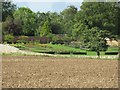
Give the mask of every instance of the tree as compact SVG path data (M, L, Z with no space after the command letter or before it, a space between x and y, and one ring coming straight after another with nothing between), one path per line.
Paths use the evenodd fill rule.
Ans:
M95 27L91 29L89 29L83 32L83 37L81 39L81 43L84 48L85 46L85 48L96 52L99 58L100 52L101 51L106 51L108 47L108 45L106 43L105 37L109 36L109 35L108 31L104 30L100 30L99 28Z
M17 8L15 4L14 4L9 0L3 0L2 3L2 21L5 21L8 16L14 17L13 16L13 14L16 9Z
M65 32L63 30L62 17L61 15L55 12L51 13L50 11L49 13L50 23L51 29L53 34L63 34Z
M48 20L46 21L45 21L41 29L40 34L41 38L43 36L49 36L47 35L51 34L51 28Z
M49 13L43 13L37 12L35 17L36 27L35 36L40 36L40 33L42 29L42 27L47 20L51 20L49 18ZM49 22L50 24L50 21Z
M63 34L64 33L63 30L62 24L58 22L51 22L51 28L52 34Z
M22 35L33 36L36 28L35 17L35 13L31 11L31 9L24 7L22 7L20 8L14 12L14 18L18 20L21 20L22 26Z
M5 22L2 22L2 25L3 35L12 33L12 31L11 27L13 23L13 18L9 16L7 17Z
M79 10L78 13L76 15L75 19L75 23L82 23L82 24L87 26L89 30L90 29L94 27L98 27L101 30L105 30L109 31L112 35L118 35L118 21L117 23L118 19L118 8L116 7L116 3L114 2L83 2L81 8L80 12Z
M84 34L83 32L87 30L85 29L88 29L88 27L82 23L75 23L73 27L72 36L73 39L78 41L81 40L81 39Z
M2 31L3 35L7 34L12 33L13 29L15 25L13 22L14 19L13 14L16 9L16 5L14 4L9 0L3 0L2 3L2 9L1 7L2 11L2 24L3 28L2 26L3 33Z
M40 36L41 28L42 26L41 25L37 27L35 31L35 36Z
M74 6L67 6L69 7L61 12L62 18L62 22L64 25L64 32L70 36L71 36L74 23L74 19L77 12L77 8Z
M19 35L23 34L22 33L22 29L21 20L17 19L13 19L13 18L9 16L5 19L7 20L3 22L3 28L2 26L3 34L4 35L9 34L13 34L14 36Z

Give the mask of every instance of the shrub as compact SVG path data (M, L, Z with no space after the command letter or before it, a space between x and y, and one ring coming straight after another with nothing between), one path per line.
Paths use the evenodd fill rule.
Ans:
M71 52L60 52L57 54L71 54Z
M14 44L13 46L22 50L26 49L27 48L23 45L25 44Z
M21 43L28 43L29 42L28 37L29 36L20 36L18 41L16 42Z
M47 48L53 48L47 44L39 44L40 47Z
M82 47L80 42L72 42L68 45L75 48L82 48L80 49L84 48Z
M4 37L4 42L11 43L13 43L14 39L14 36L10 34L6 35Z
M52 44L69 44L71 42L71 38L67 36L61 37L57 36L53 36L52 40Z
M52 44L58 44L59 37L57 36L53 36L52 39Z
M68 44L66 45L70 44L71 40L72 42L72 38L66 35L62 38L62 42L63 40L64 44Z
M51 41L52 39L55 35L50 33L50 34L47 35L48 39L49 37Z
M36 45L40 43L40 40L35 40L34 43Z

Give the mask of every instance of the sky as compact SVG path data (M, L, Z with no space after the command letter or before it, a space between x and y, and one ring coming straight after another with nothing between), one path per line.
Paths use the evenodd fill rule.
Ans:
M62 11L68 7L68 6L73 5L78 8L79 11L81 5L82 5L83 0L12 0L14 4L15 3L17 6L18 7L27 7L31 9L32 11L36 12L40 11L41 12L49 12L47 11L54 12L58 12L58 13ZM115 0L98 0L97 1L97 2L101 1L99 2L104 1L109 1L107 2L112 1L117 1ZM89 1L93 1L92 2L97 0L87 0Z
M36 12L40 11L41 12L49 12L47 11L54 12L58 12L58 13L62 11L68 7L68 6L73 5L79 9L77 10L79 10L82 3L82 0L77 0L77 2L75 2L75 0L74 1L70 0L50 0L52 1L48 0L50 1L46 0L43 1L39 0L29 0L29 2L26 0L22 1L24 0L19 1L21 0L17 1L19 0L13 0L13 4L14 2L17 6L18 7L27 7L31 9L32 11Z

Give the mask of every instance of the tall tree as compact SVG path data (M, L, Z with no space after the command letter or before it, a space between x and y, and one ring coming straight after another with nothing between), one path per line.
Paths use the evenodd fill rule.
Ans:
M64 29L65 33L68 33L66 34L70 35L72 34L72 30L74 23L74 18L77 12L77 8L74 6L67 6L69 7L61 12L62 18L63 16L62 22L64 25Z
M6 22L5 20L2 25L3 35L9 34L13 34L15 36L23 34L22 33L22 24L20 19L13 19L13 18L9 16L6 18Z
M81 5L81 10L77 13L76 17L75 21L76 19L76 23L79 22L77 23L81 23L85 25L90 29L94 27L98 27L101 30L106 30L110 32L112 33L110 34L117 35L118 33L118 28L117 30L118 25L117 22L119 14L118 16L117 12L118 14L117 10L118 10L116 7L116 3L114 2L83 2L82 7Z
M40 35L41 37L44 36L49 36L47 35L51 34L51 28L48 20L46 20L43 25L41 29Z
M43 13L37 12L35 16L35 18L36 28L34 33L36 33L33 35L38 36L40 36L40 33L42 26L46 20L47 19L46 14L47 13Z
M29 36L33 36L36 28L35 17L35 13L31 11L31 9L24 7L23 7L19 8L19 9L15 11L14 15L15 19L17 19L18 21L18 19L22 21L22 34L25 35Z
M106 51L108 47L108 46L105 39L106 36L110 36L109 35L108 31L103 30L99 30L99 28L95 27L90 29L89 29L85 31L84 32L83 37L81 39L81 46L86 48L87 49L91 50L96 52L98 56L100 55L100 51Z
M64 25L62 23L62 16L59 14L55 12L52 12L54 13L49 12L50 23L52 32L54 34L63 34L64 33L63 28Z
M55 12L51 12L43 13L37 12L36 15L36 21L37 27L36 25L37 28L35 32L35 35L39 36L40 35L41 27L42 29L41 25L42 27L44 23L46 20L49 20L49 24L51 27L52 33L55 34L59 34L63 33L63 27L62 20L62 16L59 14Z
M2 3L2 21L5 21L8 16L14 17L13 16L14 11L17 9L17 8L15 4L14 4L9 0L3 0Z

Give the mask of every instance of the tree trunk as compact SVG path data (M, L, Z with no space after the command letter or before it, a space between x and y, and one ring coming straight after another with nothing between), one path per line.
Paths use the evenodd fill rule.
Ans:
M98 50L97 53L98 58L100 58L100 52Z

